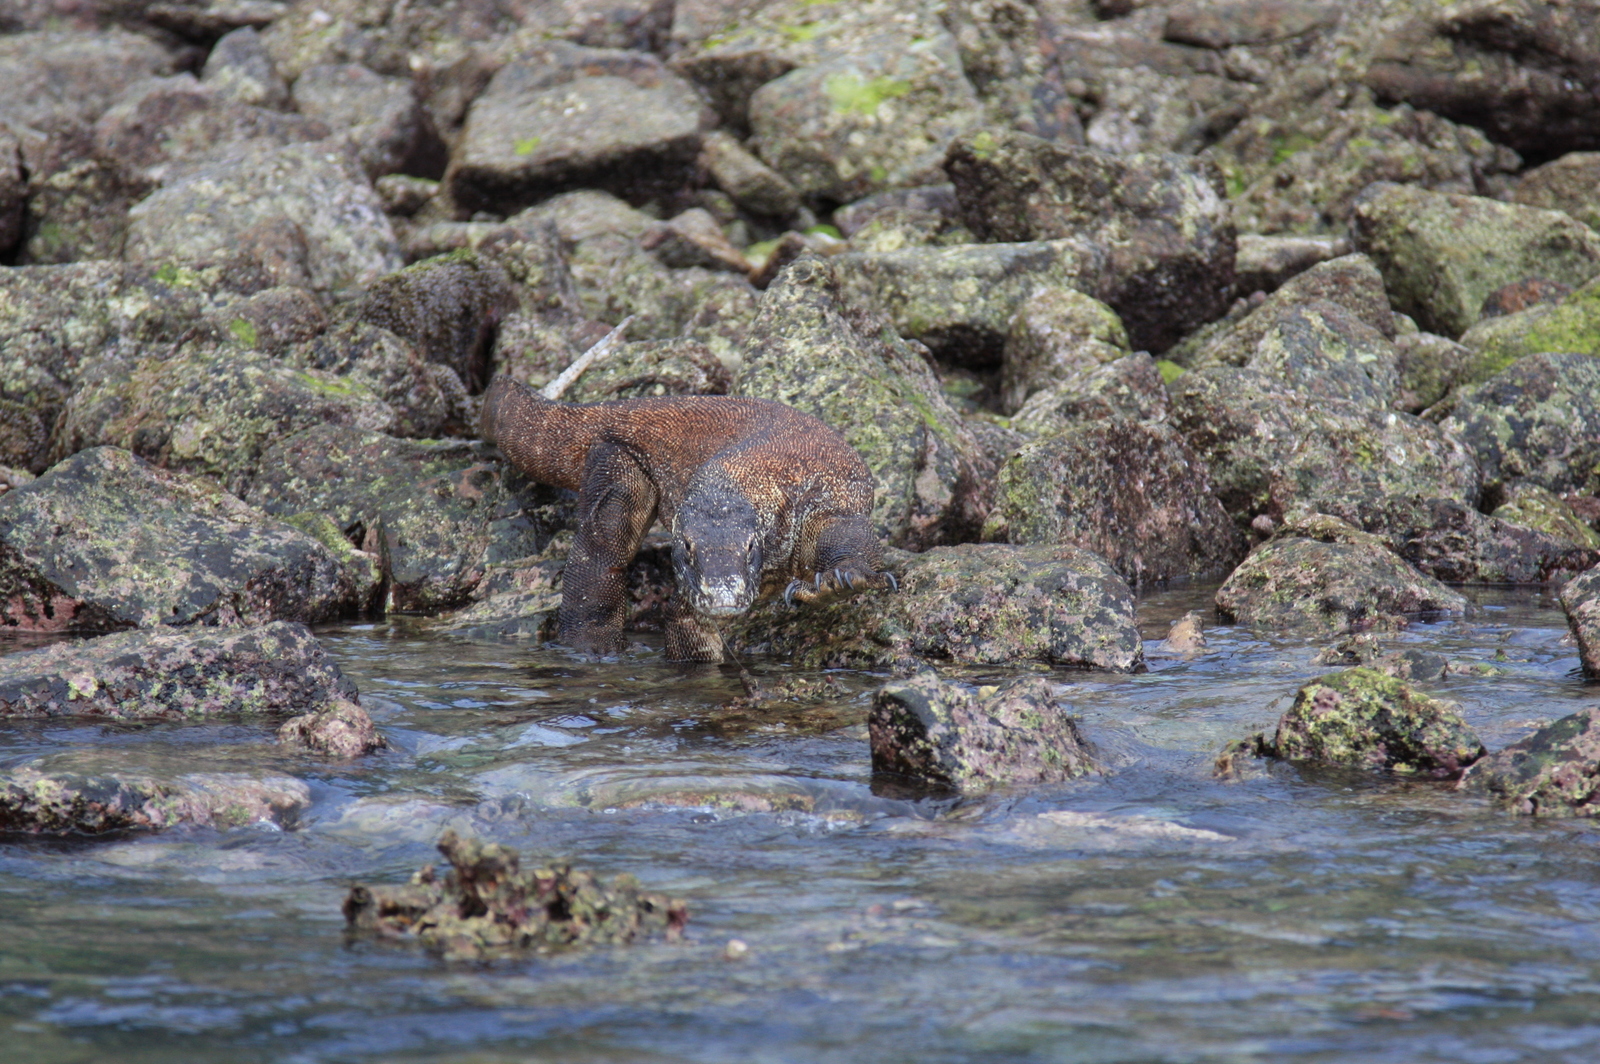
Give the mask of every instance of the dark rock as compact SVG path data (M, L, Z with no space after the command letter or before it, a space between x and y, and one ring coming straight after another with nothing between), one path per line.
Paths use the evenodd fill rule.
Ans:
M983 530L984 540L1022 544L1068 544L1101 554L1134 587L1179 577L1218 574L1228 571L1245 553L1245 540L1213 494L1205 465L1169 425L1110 417L1069 429L1022 446L1000 470L996 504Z
M633 876L619 876L608 889L591 874L560 863L523 871L517 854L505 846L462 838L447 830L437 845L452 869L441 878L430 864L414 874L406 887L354 885L342 908L351 931L389 939L410 938L452 960L480 959L524 952L548 952L565 947L628 943L656 938L678 941L689 916L684 901L644 892Z
M283 715L321 711L330 706L353 706L356 689L303 624L275 622L248 628L161 629L119 633L0 655L0 718L102 717L123 720L197 720L237 714Z
M960 211L953 184L937 184L926 186L890 190L868 196L839 208L833 213L833 222L845 237L852 237L876 217L885 213L911 212L936 215L953 222L959 218Z
M1093 294L1122 315L1134 347L1160 353L1191 329L1222 314L1234 286L1235 235L1219 172L1209 162L1174 155L1118 156L1090 149L1056 145L1026 134L981 132L956 139L946 156L945 169L955 185L965 224L986 241L1025 241L1075 237L1106 249L1106 273Z
M1310 530L1303 521L1293 535L1268 541L1252 551L1216 593L1216 606L1224 616L1244 624L1281 630L1301 628L1341 629L1354 625L1366 627L1404 624L1405 615L1465 612L1466 599L1437 581L1418 572L1390 550L1380 537L1362 532L1335 518L1324 518L1319 540L1304 536Z
M1576 286L1600 274L1600 235L1562 213L1497 202L1483 197L1440 194L1412 186L1378 184L1362 194L1351 217L1354 244L1377 262L1394 308L1413 317L1424 330L1457 338L1477 321L1486 297L1500 287L1535 277Z
M235 774L189 774L165 780L133 774L86 775L74 772L50 772L23 765L0 773L0 831L55 835L96 835L114 831L157 830L183 823L224 829L264 822L287 828L311 803L309 785L291 777L271 776L257 779Z
M1450 339L1430 333L1419 332L1397 335L1395 341L1397 383L1392 405L1395 409L1416 415L1442 401L1459 385L1464 383L1464 376L1477 360L1472 350Z
M1600 548L1600 536L1566 499L1544 488L1524 482L1516 482L1503 489L1500 504L1491 512L1494 518L1536 530L1589 549Z
M1535 354L1520 359L1482 384L1461 396L1444 427L1459 433L1476 454L1486 490L1519 478L1559 493L1576 491L1593 494L1600 484L1600 360L1585 354Z
M1461 784L1462 789L1491 797L1513 812L1525 815L1557 817L1592 817L1600 812L1600 708L1589 707L1562 718L1475 764Z
M1600 151L1569 153L1549 163L1529 170L1518 179L1510 191L1510 201L1527 206L1560 211L1600 232Z
M703 208L692 208L666 221L652 226L640 237L640 247L654 253L663 264L672 268L702 267L745 275L751 271L752 265L742 252L731 243L711 213Z
M118 29L90 33L58 32L25 32L0 37L0 114L20 125L47 132L93 122L128 87L141 79L172 73L174 57L152 39Z
M218 45L241 30L253 31L266 26L287 13L290 5L279 0L202 0L198 3L180 1L173 3L140 4L144 18L152 25L171 31L185 38L206 43L216 41Z
M839 601L791 609L777 602L758 607L733 625L727 643L738 653L765 652L804 668L834 667L916 669L928 661L989 665L1037 661L1059 666L1136 671L1142 666L1142 645L1134 619L1133 598L1125 583L1103 559L1073 547L1023 547L967 544L901 557L898 592L863 594Z
M43 265L92 260L114 260L123 257L130 208L150 191L151 185L141 178L131 177L118 165L102 157L79 160L54 173L33 176L23 225L22 242L18 262L24 265Z
M1561 589L1560 600L1567 616L1569 626L1578 645L1583 671L1588 676L1600 676L1600 565L1569 580Z
M24 169L21 145L16 136L7 128L0 126L0 258L8 257L21 238L28 191L28 179Z
M388 744L365 710L353 701L338 699L311 713L290 718L278 729L277 736L280 743L336 758L349 759L386 748Z
M1117 418L1167 421L1172 411L1172 402L1160 369L1147 353L1138 352L1094 369L1078 377L1034 393L1011 419L1012 427L1030 435L1048 435L1062 431L1080 422Z
M1336 4L1308 2L1301 0L1236 0L1213 4L1179 4L1168 13L1162 36L1165 40L1220 50L1234 46L1260 44L1299 36L1336 25L1340 17L1340 6Z
M800 203L799 193L790 182L751 153L734 137L724 132L716 131L704 135L700 162L720 188L742 207L755 213L777 218L789 218L798 210Z
M1325 675L1299 689L1292 707L1283 715L1270 742L1261 736L1262 753L1287 760L1387 770L1399 774L1452 780L1485 754L1485 748L1452 704L1433 699L1388 674L1371 668L1356 668Z
M290 102L289 89L268 55L255 26L244 26L227 33L215 43L208 55L200 76L203 82L224 98L245 104L280 110L287 108Z
M1486 296L1480 312L1482 319L1504 316L1521 312L1536 306L1559 304L1574 291L1572 286L1539 278L1530 278L1503 286Z
M9 628L32 631L103 631L159 625L262 623L278 619L320 622L352 613L361 607L354 576L315 539L258 511L207 482L158 470L125 451L103 446L80 453L29 484L0 497L0 623Z
M297 344L309 341L322 334L328 327L328 317L314 297L304 289L287 286L278 286L252 294L226 306L208 310L197 323L207 338L219 342L233 341L244 347L280 356Z
M1036 290L1017 307L1004 342L1000 389L1000 407L1006 413L1016 413L1031 394L1088 374L1131 353L1126 331L1115 311L1072 287L1052 286Z
M868 723L874 772L906 776L933 787L971 794L999 787L1060 782L1092 772L1096 765L1069 709L1055 698L1050 683L1037 677L1016 677L997 687L972 688L942 680L931 669L905 680L890 683L876 691Z
M1236 291L1244 296L1257 291L1271 293L1287 281L1319 264L1348 254L1350 249L1348 238L1324 236L1265 236L1243 233L1237 237L1237 252L1235 261Z
M292 96L296 110L332 130L334 143L348 145L371 179L404 170L433 169L435 177L442 169L446 151L428 121L410 79L386 78L358 64L321 64L306 68L294 82Z

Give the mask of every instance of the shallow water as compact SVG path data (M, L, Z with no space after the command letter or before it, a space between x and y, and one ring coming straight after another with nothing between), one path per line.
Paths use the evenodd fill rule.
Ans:
M1022 795L942 803L874 793L863 724L875 675L835 674L851 695L809 710L719 711L743 690L733 669L684 674L650 655L604 665L516 645L445 642L405 619L320 632L396 749L353 766L336 766L273 748L267 724L103 726L66 722L0 722L0 764L67 760L173 772L254 767L310 780L315 804L292 829L185 830L90 840L0 840L0 1044L7 1064L90 1061L885 1062L1593 1062L1600 1054L1600 824L1517 820L1439 786L1272 764L1232 784L1211 778L1219 746L1276 720L1324 643L1214 627L1205 655L1183 660L1158 647L1171 618L1208 602L1212 588L1190 588L1140 602L1150 672L1132 676L1054 673L1108 766L1106 774ZM626 871L691 903L690 941L484 964L448 964L410 947L346 940L338 907L351 881L399 882L436 856L431 844L446 826L611 874ZM1492 750L1597 698L1547 594L1480 590L1468 618L1419 625L1394 640L1499 669L1428 685L1457 703ZM750 661L760 679L787 675L780 662ZM724 959L729 938L749 944L742 960Z

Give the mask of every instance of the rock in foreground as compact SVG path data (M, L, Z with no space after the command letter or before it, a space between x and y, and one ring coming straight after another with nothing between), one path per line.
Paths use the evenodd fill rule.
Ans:
M1082 775L1095 768L1092 756L1067 708L1054 699L1049 682L1036 677L1017 677L997 687L969 688L945 681L930 670L902 682L888 684L876 693L869 722L873 770L892 773L944 788L969 793L1007 785L1059 782Z
M265 822L285 826L310 803L310 789L304 782L288 777L251 778L234 774L192 774L165 781L137 775L86 775L75 773L47 773L23 766L0 774L0 831L36 834L98 834L121 830L158 830L182 823L222 828Z
M1590 817L1600 815L1600 712L1600 708L1589 707L1558 720L1522 740L1474 765L1460 786L1495 797L1513 812L1529 815Z
M677 942L689 917L683 901L643 892L633 876L619 876L608 890L591 874L561 864L523 871L516 853L505 846L469 839L464 841L448 830L437 845L452 869L440 878L431 864L415 873L407 886L394 887L353 886L342 909L352 931L389 938L413 938L450 959L474 959L523 951L547 952L564 946L626 943L659 936Z

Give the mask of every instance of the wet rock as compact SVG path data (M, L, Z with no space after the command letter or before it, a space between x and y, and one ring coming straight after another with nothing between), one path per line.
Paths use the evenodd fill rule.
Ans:
M925 546L969 535L980 525L989 505L992 472L980 447L946 399L925 357L879 320L850 314L832 265L810 255L791 264L761 297L760 310L751 327L733 394L779 401L813 414L843 434L872 470L877 490L872 519L880 534L893 543Z
M278 110L286 109L291 101L288 86L278 72L265 48L255 26L244 26L227 33L214 44L200 73L201 80L220 96L240 103Z
M409 441L335 426L324 426L281 439L268 450L244 498L271 514L324 513L353 542L380 556L387 583L387 608L402 611L425 611L461 605L476 598L488 564L538 554L569 518L553 492L535 493L515 474L507 474L475 444Z
M1561 589L1560 600L1567 616L1569 626L1578 645L1583 671L1588 676L1600 676L1600 565L1572 578Z
M1012 417L1010 423L1013 428L1030 435L1048 435L1063 431L1079 422L1119 418L1135 420L1168 420L1172 410L1171 398L1156 362L1146 353L1138 352L1092 370L1080 376L1034 393Z
M380 937L413 939L450 959L478 959L530 951L543 953L566 947L629 943L657 938L678 941L689 916L684 901L644 892L633 876L620 876L607 889L591 874L560 863L524 870L517 854L509 848L475 839L462 839L447 830L437 845L452 869L441 877L430 864L413 875L408 886L354 886L342 908L351 931Z
M1476 454L1486 490L1519 478L1554 491L1594 494L1600 482L1600 400L1600 360L1584 354L1534 354L1521 359L1460 397L1444 427L1459 433Z
M1416 571L1387 547L1381 538L1360 531L1335 518L1325 518L1319 539L1308 538L1305 522L1296 531L1301 533L1271 540L1254 549L1218 590L1215 601L1221 614L1240 623L1283 630L1302 628L1341 629L1357 624L1364 627L1403 625L1405 615L1465 612L1466 599L1435 580Z
M1064 239L1017 243L976 244L950 247L912 247L890 252L849 252L833 257L846 301L873 308L888 316L901 336L922 342L944 361L971 367L997 366L1018 309L1041 287L1087 289L1095 286L1105 257L1081 241Z
M207 719L229 715L281 715L322 711L329 707L355 706L356 689L303 624L275 622L252 627L161 629L119 633L0 655L0 718L100 717L134 721Z
M1216 49L1265 43L1299 36L1336 25L1340 16L1340 5L1292 0L1238 0L1214 4L1178 4L1167 16L1162 35L1168 41Z
M285 225L297 230L306 247L310 286L320 293L334 295L357 288L399 268L401 261L393 230L364 174L344 154L311 144L295 144L271 150L240 150L226 158L189 171L165 185L130 210L126 253L129 260L157 264L210 262L225 257L263 226Z
M729 629L728 643L737 653L762 652L790 661L797 667L887 667L913 671L930 660L964 664L1017 664L1034 660L1058 666L1136 671L1142 664L1142 646L1134 620L1132 596L1124 582L1104 559L1073 547L1024 547L970 544L935 548L900 560L898 593L866 594L792 610L778 602L759 606Z
M971 688L940 679L931 669L905 680L891 683L877 690L868 723L874 772L905 776L934 787L964 793L977 793L999 787L1059 782L1092 772L1096 765L1069 709L1055 698L1050 683L1036 677L1016 677L996 687Z
M88 260L116 260L123 255L130 207L150 191L149 182L129 175L118 165L100 157L80 160L48 175L37 175L33 178L23 224L22 242L18 262L24 265L46 265Z
M278 619L318 622L350 614L360 608L355 578L320 543L297 529L275 521L207 482L156 469L125 451L103 446L75 455L26 486L0 495L0 622L7 628L31 631L103 631L159 625L262 623Z
M1170 653L1192 655L1206 648L1207 644L1204 634L1204 614L1200 611L1190 611L1171 624L1167 635L1161 643L1161 649Z
M1173 155L1116 156L1090 149L1056 145L1029 135L982 131L955 140L946 156L945 169L955 185L965 224L986 241L1016 241L1078 238L1106 250L1105 276L1092 294L1121 314L1134 348L1160 352L1195 327L1222 314L1234 288L1235 235L1220 175L1209 162Z
M309 785L292 777L271 776L257 779L235 774L192 774L161 780L136 774L92 775L47 772L24 766L0 773L0 831L55 835L96 835L114 831L157 830L183 823L224 829L264 822L287 828L311 803Z
M1253 370L1220 367L1181 374L1173 383L1173 423L1209 466L1215 491L1232 516L1243 524L1265 511L1285 512L1300 500L1371 494L1424 494L1475 503L1481 486L1478 464L1472 450L1455 434L1420 418L1343 400L1313 397L1288 388Z
M1462 789L1491 797L1512 812L1524 815L1556 817L1588 817L1600 814L1600 714L1600 708L1588 707L1560 719L1474 765L1460 785Z
M328 756L344 759L355 758L387 747L387 743L365 710L353 701L338 699L312 713L291 718L278 729L277 736L280 743Z
M90 33L57 31L20 33L0 37L0 112L11 121L40 131L54 131L92 122L129 86L144 78L172 73L174 57L152 39L116 29Z
M1416 415L1442 401L1461 383L1476 357L1470 348L1444 337L1429 333L1419 332L1395 336L1397 382L1392 407Z
M1299 689L1293 705L1283 716L1271 741L1261 736L1261 753L1288 760L1375 769L1439 779L1454 779L1486 753L1481 742L1461 718L1454 705L1431 698L1402 681L1372 668L1356 668L1325 675Z
M1352 214L1352 236L1358 249L1371 256L1382 272L1394 308L1413 317L1424 330L1457 338L1478 320L1486 296L1505 285L1535 277L1578 286L1600 273L1600 235L1562 213L1502 203L1480 197L1434 193L1413 186L1378 184L1362 194Z
M1245 553L1245 540L1212 492L1205 465L1169 425L1108 417L1023 445L1000 470L996 504L982 530L985 541L1025 544L1068 544L1100 554L1134 587L1179 577L1226 573Z
M1508 3L1473 3L1438 7L1423 4L1414 18L1385 37L1363 79L1383 99L1408 103L1484 129L1493 139L1528 154L1546 158L1565 152L1600 148L1600 5L1588 0L1557 4L1518 0Z
M1020 304L1012 318L1004 344L1001 369L1000 402L1003 411L1014 414L1031 394L1093 371L1130 353L1128 338L1120 318L1109 307L1073 288L1056 286L1037 289Z
M349 146L371 179L404 170L427 168L433 162L435 177L444 165L444 147L428 124L411 80L384 77L358 64L321 64L306 68L294 82L292 96L295 109L333 131L335 141Z
M1600 278L1596 278L1557 302L1539 304L1517 312L1483 319L1461 336L1461 343L1473 353L1461 375L1460 383L1473 384L1486 381L1524 357L1542 353L1575 353L1600 356Z
M700 162L721 190L727 193L738 205L757 214L778 218L790 218L800 206L799 193L788 180L765 164L727 132L714 131L706 134L703 140Z
M234 345L193 342L166 358L158 356L130 360L107 354L87 371L55 429L51 450L57 461L90 446L108 445L125 448L162 467L213 477L230 491L240 491L255 470L264 450L278 439L312 425L335 424L381 431L394 425L394 411L358 381L315 370L301 369L261 352Z
M700 150L700 102L693 89L652 57L634 53L583 49L554 41L546 48L507 64L494 77L485 92L474 101L444 180L452 199L466 210L489 209L510 213L567 188L599 187L634 200L653 198L687 183Z
M1237 291L1242 295L1260 291L1270 293L1292 278L1323 262L1349 254L1349 240L1343 237L1317 236L1264 236L1242 232L1238 237L1235 265Z
M1600 151L1570 152L1553 161L1527 171L1516 182L1509 193L1512 202L1532 207L1560 211L1600 232Z
M640 247L653 253L665 265L672 268L704 267L709 269L730 271L742 275L749 273L753 264L731 243L712 214L703 208L692 208L664 222L651 226L640 238Z

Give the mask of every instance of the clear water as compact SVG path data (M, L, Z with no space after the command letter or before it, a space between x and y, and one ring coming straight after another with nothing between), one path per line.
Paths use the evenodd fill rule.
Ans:
M1600 824L1517 820L1437 786L1275 765L1233 784L1212 779L1211 760L1224 741L1270 724L1309 675L1319 643L1212 628L1208 653L1185 661L1157 644L1171 618L1209 601L1209 587L1151 596L1140 605L1151 669L1144 675L1056 674L1109 767L1105 775L1025 794L952 802L913 802L873 793L864 722L874 675L839 674L853 695L813 709L729 712L718 708L743 692L732 669L687 676L649 657L607 666L516 645L443 642L412 621L346 626L321 633L397 749L346 767L281 752L263 723L114 727L55 722L0 722L0 765L46 758L178 772L251 766L311 780L316 802L293 829L183 830L91 840L0 840L0 1058L10 1064L116 1061L839 1062L1594 1062L1600 1047ZM482 964L448 964L409 947L346 940L338 907L350 882L403 882L446 826L643 882L691 901L690 942ZM1482 591L1469 618L1418 626L1396 640L1501 667L1495 675L1454 676L1431 687L1458 702L1491 749L1596 699L1547 595ZM742 795L742 812L684 795ZM781 663L754 661L757 676L783 676ZM750 947L742 960L725 957L733 937Z

